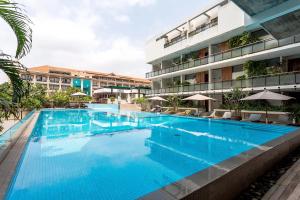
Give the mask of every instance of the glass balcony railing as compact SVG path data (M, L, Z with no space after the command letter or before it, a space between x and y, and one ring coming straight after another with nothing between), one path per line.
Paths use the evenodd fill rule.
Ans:
M250 44L240 47L231 49L220 53L214 54L210 56L210 62L216 62L225 60L242 56L259 52L276 48L300 42L300 35L296 35L298 36L295 36L279 40L272 39L268 40L265 40Z
M146 74L146 78L149 78L172 72L179 71L189 68L195 67L225 60L238 57L244 56L250 54L257 53L263 51L272 49L285 46L292 44L299 43L300 41L300 34L295 36L279 40L274 39L261 41L244 46L236 48L231 49L223 52L211 55L208 57L200 59L194 60L172 67L157 71L150 72Z
M186 62L179 65L177 65L173 67L166 68L161 70L150 72L146 74L146 78L148 78L165 74L178 71L203 65L208 64L208 57L203 57L205 58L202 58Z
M300 72L290 72L286 73L255 77L243 80L233 80L225 81L210 83L203 83L183 86L179 86L167 88L156 90L151 90L147 91L146 95L150 95L157 94L155 95L170 93L177 93L194 92L212 90L226 90L234 88L251 88L249 89L260 87L266 88L267 87L275 86L277 87L289 85L295 85L300 84Z
M167 41L164 45L164 48L166 48L175 44L188 38L187 37L186 33L185 32L183 35L180 35L174 38L168 42Z
M214 21L214 22L209 23L199 27L189 33L189 37L191 37L195 35L208 29L218 25L218 21Z

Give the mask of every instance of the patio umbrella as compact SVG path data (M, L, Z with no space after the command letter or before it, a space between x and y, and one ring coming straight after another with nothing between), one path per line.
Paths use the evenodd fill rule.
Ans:
M87 94L80 92L78 92L70 95L73 97L78 97L78 104L79 102L79 97L87 96ZM79 107L80 109L80 105L79 103Z
M87 94L80 92L78 92L70 95L73 97L76 97L87 96Z
M214 101L217 99L213 99L213 98L198 94L191 96L184 99L182 100L193 101L198 101L198 114L199 116L200 102L201 101L210 100L214 100Z
M164 102L162 101L167 102L167 100L161 97L157 96L147 99L153 101L157 101Z
M259 100L269 100L286 101L294 98L292 97L276 93L266 90L264 90L264 91L247 97L240 100L244 101ZM268 109L266 105L266 123L268 123Z
M157 96L153 97L148 99L154 101L165 101L166 103L167 100L161 97Z

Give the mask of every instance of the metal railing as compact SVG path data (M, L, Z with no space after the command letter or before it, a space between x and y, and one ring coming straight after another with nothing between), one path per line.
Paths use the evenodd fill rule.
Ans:
M280 47L285 46L292 44L299 43L300 41L300 34L295 36L279 40L272 39L260 41L255 43L250 44L240 47L235 48L222 52L210 55L209 57L204 58L200 59L192 60L188 62L172 67L157 71L153 71L148 73L146 73L146 78L149 78L164 74L182 70L185 69L199 66L207 64L221 61L246 55L255 53ZM188 66L190 65L192 67L179 67L183 65Z
M187 39L187 34L185 33L183 34L178 36L172 39L168 42L167 41L164 45L164 48L166 48L173 45L186 39Z
M185 33L174 38L164 44L164 48L166 48L173 45L186 39L187 39L187 34L190 38L191 37L195 35L208 29L218 25L218 21L216 21L206 24L203 26L198 27L194 30L190 32L186 33Z
M218 53L211 55L210 56L210 62L216 62L225 60L246 55L255 53L280 47L300 42L300 35L295 36L279 40L274 39L270 39L257 42L249 44L244 46L231 49Z
M146 78L148 78L156 76L173 72L178 71L195 67L203 65L208 64L208 57L203 57L205 58L201 58L190 61L177 65L176 66L167 68L160 70L147 73L146 74Z
M290 72L286 73L254 77L248 79L242 80L233 80L217 82L209 83L204 83L182 86L178 86L166 88L155 90L150 90L145 93L148 95L156 94L177 93L192 92L214 90L226 90L234 88L248 88L252 89L258 87L263 87L263 88L275 86L277 87L289 85L295 85L300 84L300 72Z
M188 33L189 37L191 37L195 35L208 29L218 25L218 21L215 21L210 23L203 25L205 26L201 26L192 31Z

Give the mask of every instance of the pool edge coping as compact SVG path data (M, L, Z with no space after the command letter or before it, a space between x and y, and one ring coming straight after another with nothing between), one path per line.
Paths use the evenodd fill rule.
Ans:
M4 200L9 189L11 182L13 179L15 175L16 170L21 159L25 148L29 138L34 128L39 116L40 112L41 111L35 111L31 117L17 130L18 134L15 135L17 135L13 140L12 144L11 144L7 147L5 151L2 159L0 162L0 174L4 175L5 176L1 177L0 184L0 200Z
M230 199L242 191L258 177L292 151L296 148L300 146L300 128L287 134L261 145L260 148L256 147L223 161L215 166L210 167L195 173L180 180L149 193L139 198L139 199L146 200L162 199L167 200L190 199L199 199L203 200L207 199L211 200L212 199ZM234 174L235 176L240 175L242 179L247 177L252 180L240 180L242 185L240 189L236 188L230 188L230 184L237 181L233 179L231 183L229 178L230 174ZM252 173L246 174L242 174L238 171L243 171L246 167L250 168L252 167L255 169L249 169ZM228 184L220 186L219 182L224 181ZM221 192L217 195L219 187L223 187ZM264 163L254 163L258 160L266 162ZM273 157L269 158L270 153ZM234 195L234 190L237 190ZM228 195L228 197L222 195Z

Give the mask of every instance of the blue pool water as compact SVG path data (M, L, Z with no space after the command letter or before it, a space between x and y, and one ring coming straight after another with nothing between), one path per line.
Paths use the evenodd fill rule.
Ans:
M72 199L100 199L104 200L119 199L125 200L130 199L135 199L160 188L250 149L258 146L294 130L295 127L269 125L218 120L187 118L163 115L158 115L146 113L122 113L127 115L110 114L89 110L47 111L42 111L27 146L6 198L14 200L30 200L41 199L45 200Z

